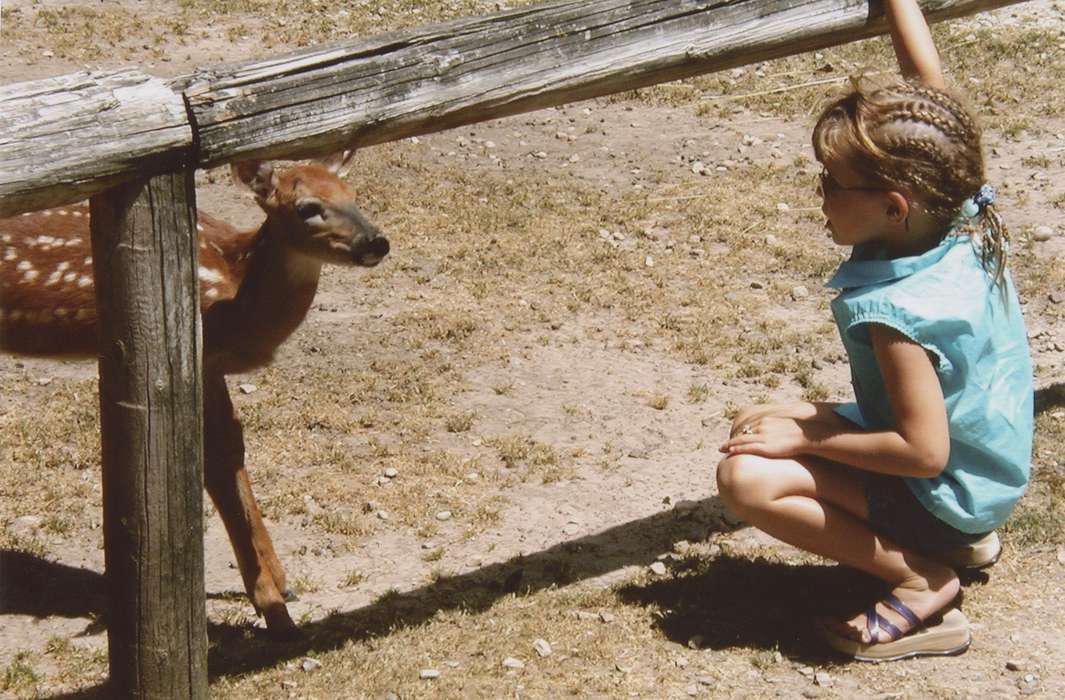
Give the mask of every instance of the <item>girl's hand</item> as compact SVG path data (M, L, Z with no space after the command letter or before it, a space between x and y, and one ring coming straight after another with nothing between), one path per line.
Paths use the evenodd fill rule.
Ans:
M733 421L730 432L730 437L736 436L747 426L751 426L760 419L771 417L789 418L799 420L831 420L834 415L833 410L837 404L830 403L790 402L788 403L763 404L746 407L740 411Z
M772 415L760 415L745 422L732 432L732 436L718 449L724 454L753 454L773 458L791 457L806 453L810 444L807 432L810 427L809 422L794 418Z

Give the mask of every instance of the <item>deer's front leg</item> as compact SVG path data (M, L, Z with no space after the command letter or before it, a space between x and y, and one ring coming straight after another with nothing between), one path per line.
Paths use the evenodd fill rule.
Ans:
M296 627L289 614L284 600L285 576L253 495L244 462L244 447L242 427L234 411L223 376L204 373L204 462L206 487L226 527L248 595L259 613L263 615L271 632L287 636L295 632Z

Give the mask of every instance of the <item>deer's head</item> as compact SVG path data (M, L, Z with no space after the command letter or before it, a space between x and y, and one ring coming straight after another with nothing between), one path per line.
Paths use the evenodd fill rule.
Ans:
M328 159L286 169L275 169L271 163L263 161L246 161L234 164L231 168L235 180L253 193L259 205L285 237L286 244L306 255L330 263L371 267L379 263L390 252L389 242L374 225L356 208L354 192L341 180L354 153L344 152Z

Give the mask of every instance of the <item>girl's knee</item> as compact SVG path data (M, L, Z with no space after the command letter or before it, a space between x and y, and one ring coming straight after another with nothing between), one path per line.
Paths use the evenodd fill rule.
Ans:
M728 456L719 463L717 470L718 493L724 502L735 510L754 507L771 499L772 486L770 476L772 470L767 468L769 460L753 455L740 454Z

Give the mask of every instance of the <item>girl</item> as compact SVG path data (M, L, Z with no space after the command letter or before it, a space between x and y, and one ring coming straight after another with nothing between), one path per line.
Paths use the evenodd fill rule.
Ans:
M948 563L958 550L989 538L1004 521L1027 486L1033 427L1032 368L1017 295L1005 267L1007 236L993 207L993 190L985 185L979 130L962 104L947 92L930 32L915 0L888 0L886 8L896 54L907 81L870 91L859 88L826 108L815 126L812 143L822 170L819 191L832 240L854 250L827 284L841 290L831 306L851 364L856 403L763 405L745 409L736 417L717 474L720 496L740 517L779 539L882 578L889 592L867 610L845 620L819 620L816 628L829 645L857 659L881 661L913 656L958 654L970 645L970 628L965 616L953 606L961 583Z

